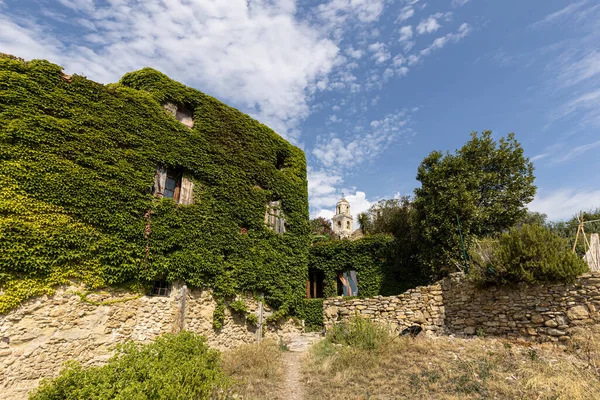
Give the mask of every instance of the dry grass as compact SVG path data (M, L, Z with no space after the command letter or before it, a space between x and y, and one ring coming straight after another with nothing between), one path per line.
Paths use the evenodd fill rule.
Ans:
M260 344L243 345L235 350L223 353L222 361L223 369L234 381L234 392L243 399L278 399L277 394L282 386L284 377L284 369L282 363L282 354L278 344L274 341L266 340Z
M599 353L600 329L596 332L582 331L576 335L571 346L535 345L523 342L484 338L465 339L451 338L396 338L372 350L335 345L326 340L313 346L303 372L303 379L308 399L514 399L600 399L600 382L596 366L600 365Z

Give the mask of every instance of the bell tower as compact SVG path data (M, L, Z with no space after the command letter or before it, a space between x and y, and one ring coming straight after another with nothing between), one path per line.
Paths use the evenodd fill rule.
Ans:
M336 214L332 217L333 223L333 231L340 239L349 237L353 231L353 218L350 212L350 205L348 201L343 197L336 205Z

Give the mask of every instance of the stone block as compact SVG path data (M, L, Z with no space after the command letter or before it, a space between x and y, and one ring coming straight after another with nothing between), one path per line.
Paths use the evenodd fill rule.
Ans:
M581 305L577 306L575 306L570 308L567 312L567 317L571 320L578 320L585 319L589 317L589 313L586 307Z

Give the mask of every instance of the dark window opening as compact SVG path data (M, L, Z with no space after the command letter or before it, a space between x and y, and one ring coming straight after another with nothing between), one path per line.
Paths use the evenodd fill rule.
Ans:
M341 228L342 224L341 226L341 221L338 221L338 227Z
M309 275L306 288L306 298L324 298L324 272L319 270L313 269L309 269Z
M167 296L167 298L170 294L171 288L171 284L165 281L155 281L152 288L151 295L156 296Z
M342 272L338 273L337 286L337 292L338 296L358 296L357 277L356 271L352 270L341 273Z
M178 106L172 103L167 103L162 106L166 111L172 115L180 122L186 126L192 128L194 124L193 119L193 112L186 108Z
M350 229L351 227L350 221L347 221L347 229Z
M281 153L278 153L277 156L276 167L278 170L282 170L286 165L285 164L286 159L285 154Z

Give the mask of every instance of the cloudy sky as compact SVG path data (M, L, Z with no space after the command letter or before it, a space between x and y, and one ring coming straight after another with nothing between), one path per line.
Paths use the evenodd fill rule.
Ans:
M513 131L536 166L537 197L529 208L546 213L553 219L568 218L579 210L600 205L600 4L597 0L568 1L562 0L331 0L325 1L251 0L0 0L0 51L28 59L45 58L63 66L67 72L81 74L100 82L115 82L126 72L149 66L249 113L307 152L311 215L332 216L336 201L344 192L355 215L379 199L411 194L416 185L415 174L420 161L433 149L453 151L468 140L470 131L492 130L496 138Z

